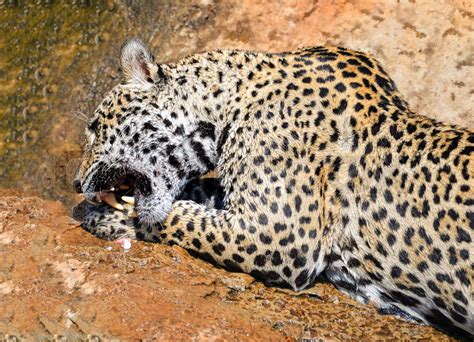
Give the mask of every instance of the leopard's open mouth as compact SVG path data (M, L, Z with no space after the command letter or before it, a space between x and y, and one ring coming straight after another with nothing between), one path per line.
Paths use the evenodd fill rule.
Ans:
M99 203L103 202L114 208L118 210L125 210L124 204L127 203L135 206L135 188L136 178L132 175L126 175L119 178L114 185L107 190L103 190L96 193L95 202ZM132 213L135 215L137 213Z
M141 173L132 170L124 169L119 169L100 167L90 182L89 187L92 191L84 192L86 199L94 203L105 203L118 210L123 210L127 207L134 206L138 198L151 195L151 182L149 178Z

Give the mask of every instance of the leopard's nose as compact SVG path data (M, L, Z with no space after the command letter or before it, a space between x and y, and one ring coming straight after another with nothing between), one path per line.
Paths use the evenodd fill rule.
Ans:
M73 185L73 190L77 193L82 193L82 189L81 182L79 179L74 179L73 182L72 187Z

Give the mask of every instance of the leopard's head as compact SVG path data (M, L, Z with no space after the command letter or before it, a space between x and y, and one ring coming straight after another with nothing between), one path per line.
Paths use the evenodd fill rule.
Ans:
M147 47L136 38L123 43L120 56L121 65L126 81L113 88L95 111L86 128L85 135L86 140L82 162L73 185L76 191L84 193L87 200L94 201L127 185L131 187L131 194L135 199L136 210L140 220L150 223L162 222L170 211L172 203L189 180L207 171L216 160L212 152L208 155L210 163L203 163L192 151L197 142L205 151L214 151L214 137L213 126L201 122L189 123L176 108L175 91L173 83L160 65L156 64L152 55Z

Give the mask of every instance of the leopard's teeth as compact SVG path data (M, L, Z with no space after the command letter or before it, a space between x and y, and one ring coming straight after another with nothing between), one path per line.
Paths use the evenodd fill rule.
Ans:
M134 197L130 196L122 196L121 199L125 202L129 204L135 205L135 201Z
M98 194L96 194L96 201L99 203L103 202L102 201L102 199L100 195Z
M124 208L122 204L118 203L114 194L112 193L108 193L107 195L102 198L105 203L118 210L123 210Z
M131 211L128 215L130 216L128 217L134 218L138 217L138 216L135 210Z

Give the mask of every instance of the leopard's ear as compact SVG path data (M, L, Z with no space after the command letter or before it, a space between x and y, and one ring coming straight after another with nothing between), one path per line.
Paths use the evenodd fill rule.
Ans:
M136 38L132 38L123 43L120 52L120 63L123 71L128 82L148 83L152 83L156 82L159 76L158 67L154 62L154 57L147 46L140 40Z

